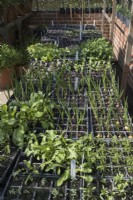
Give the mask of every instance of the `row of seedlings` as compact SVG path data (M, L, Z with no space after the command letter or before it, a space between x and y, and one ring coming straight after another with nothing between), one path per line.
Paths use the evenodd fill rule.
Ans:
M99 30L93 25L71 25L57 24L59 25L55 25L47 27L47 28L44 35L41 39L42 42L53 41L59 45L59 47L66 47L72 45L79 44L85 40L89 39L93 39L101 37L101 34Z

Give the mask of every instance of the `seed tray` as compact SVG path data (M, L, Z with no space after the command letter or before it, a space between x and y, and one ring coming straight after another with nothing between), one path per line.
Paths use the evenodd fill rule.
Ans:
M63 133L65 138L69 138L74 140L78 140L79 138L88 134L88 132L82 131L72 131L64 130ZM57 130L61 132L63 130Z
M122 108L123 108L122 101L118 100L115 96L113 92L112 93L108 92L104 92L104 94L100 89L100 93L98 93L94 91L92 91L93 96L96 106L97 107L101 107L106 108L111 106L118 109L118 110Z
M113 148L108 147L107 149L106 147L106 158L105 169L106 170L102 171L102 176L114 177L115 176L120 173L123 174L124 178L129 179L131 179L133 176L132 159L133 152L128 153L125 151L124 153L124 148L120 147L122 148L112 147ZM131 161L128 160L130 159Z
M78 125L75 123L70 123L68 119L67 118L67 122L65 123L63 122L62 124L62 120L56 121L58 122L54 124L54 126L56 130L60 130L64 132L64 131L71 132L73 131L74 132L77 134L80 134L80 132L88 132L88 122L86 119L84 123L83 122Z
M74 38L66 37L62 37L60 38L60 42L59 46L62 47L68 47L72 45L80 45L81 42L79 38Z
M45 37L47 36L41 38L41 42L43 43L50 44L48 43L53 44L57 43L57 38L52 37L54 38L50 37L52 38L49 37Z
M49 170L49 172L45 172L45 169L41 169L41 165L43 162L43 160L42 159L38 160L35 157L31 156L27 156L22 150L17 160L15 165L13 174L16 175L23 176L27 176L31 175L36 176L40 176L42 177L47 176L59 178L59 176L53 171L55 170ZM41 142L41 140L38 136L38 142Z
M116 132L121 131L126 131L126 132L128 131L133 132L132 124L130 125L129 123L126 127L126 123L120 124L120 123L118 124L119 121L115 121L117 120L113 121L112 120L108 121L111 123L107 123L107 122L103 120L100 125L100 123L98 124L93 124L93 130L97 132L98 131L112 131Z
M108 195L111 195L111 197L113 193L113 198L119 200L124 199L128 200L132 200L133 194L131 181L129 182L129 180L125 179L123 179L119 182L121 183L117 183L114 178L113 176L113 178L109 177L105 177L105 181L103 184L101 181L100 185L101 187L100 189L102 193L102 198L105 199L106 199L107 195L106 197L104 192L102 192L104 187L104 191L108 191ZM123 187L125 183L125 181L128 181L128 182L127 186ZM122 190L120 188L121 185L121 188L125 188Z
M132 140L133 140L133 132L123 131L94 131L94 137L99 138L100 138L106 141L110 141L112 137L116 136L119 140L123 140L125 138Z
M133 172L131 172L130 173L131 166L129 167L130 169L129 169L126 167L119 166L115 166L111 165L113 166L106 167L103 174L101 174L107 177L113 177L120 173L123 174L124 178L127 179L131 179L133 176Z
M96 122L97 116L100 120L100 118L104 120L104 121L108 119L112 119L112 122L116 122L118 121L122 124L123 121L125 123L123 124L128 123L132 126L132 121L130 116L128 112L127 111L126 116L127 116L125 120L124 115L124 109L123 107L117 108L119 107L112 107L111 110L109 108L103 107L94 107L93 105L92 116L93 120L94 118L95 124L97 121ZM110 110L110 114L109 112ZM96 115L95 113L96 111Z
M19 152L18 148L17 150L16 147L12 146L10 148L10 153L8 153L4 152L4 146L3 146L0 152L1 159L0 160L0 184L3 184L6 178L10 171L12 171L16 160L18 156Z
M56 127L56 130L60 129L61 130L74 131L78 132L77 133L82 131L87 132L91 132L92 130L92 124L90 111L89 109L79 108L78 107L78 112L81 113L83 112L84 116L80 116L80 114L78 114L79 119L78 120L80 121L77 121L77 114L76 116L74 112L72 112L74 111L70 109L69 111L69 115L65 118L60 118L61 116L57 118L55 118L55 122L54 123Z
M76 92L69 90L64 91L63 88L61 89L56 91L56 89L51 92L51 102L55 102L60 105L62 104L62 102L69 106L70 107L87 107L88 105L88 100L85 89L82 94L81 91L77 92Z
M88 33L88 35L83 33L82 40L85 41L91 39L89 40L101 38L102 36L103 35L99 34Z
M96 28L96 26L92 25L84 24L84 30L95 30Z
M54 200L52 199L59 200L72 200L73 198L79 200L85 200L88 195L87 190L90 186L93 188L92 193L93 196L98 196L98 191L99 185L98 181L94 180L90 183L88 184L82 179L77 176L75 180L69 180L61 186L59 188L57 185L57 181L58 177L54 176L44 175L46 176L28 176L30 177L24 176L17 176L15 177L11 176L3 193L1 200L26 200L24 199L31 200Z
M80 107L84 107L84 108L88 106L88 98L85 96L80 95L76 95L74 96L73 94L73 96L69 98L69 106L71 107L75 106Z
M7 186L4 191L2 198L2 200L26 200L42 200L52 200L55 195L54 192L55 190L57 193L57 198L54 199L56 199L60 198L62 200L66 200L66 193L67 195L66 187L65 185L61 187L60 188L56 187L56 177L45 176L43 177L30 177L32 178L28 180L28 177L20 176L15 177L11 176L8 183L7 182ZM27 181L27 185L26 183Z
M48 29L46 36L47 35L48 36L52 34L53 35L64 35L64 30L63 29L59 29L55 30Z

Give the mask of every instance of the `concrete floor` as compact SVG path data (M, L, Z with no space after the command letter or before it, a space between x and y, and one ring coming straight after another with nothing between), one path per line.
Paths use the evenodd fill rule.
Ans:
M0 91L0 105L6 104L8 100L7 96L5 95L7 95L7 91L5 89L4 91ZM10 89L10 95L12 95L12 91Z

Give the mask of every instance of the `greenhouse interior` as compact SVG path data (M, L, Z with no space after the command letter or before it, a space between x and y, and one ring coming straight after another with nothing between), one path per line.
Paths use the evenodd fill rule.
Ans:
M133 200L133 48L133 0L123 0L119 1L113 0L0 0L0 157L0 200Z

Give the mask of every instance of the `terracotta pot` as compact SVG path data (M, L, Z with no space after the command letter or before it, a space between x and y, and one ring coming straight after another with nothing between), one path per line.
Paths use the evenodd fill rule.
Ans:
M14 68L9 68L5 69L0 69L0 89L4 90L3 89L11 88L13 86L13 82Z

